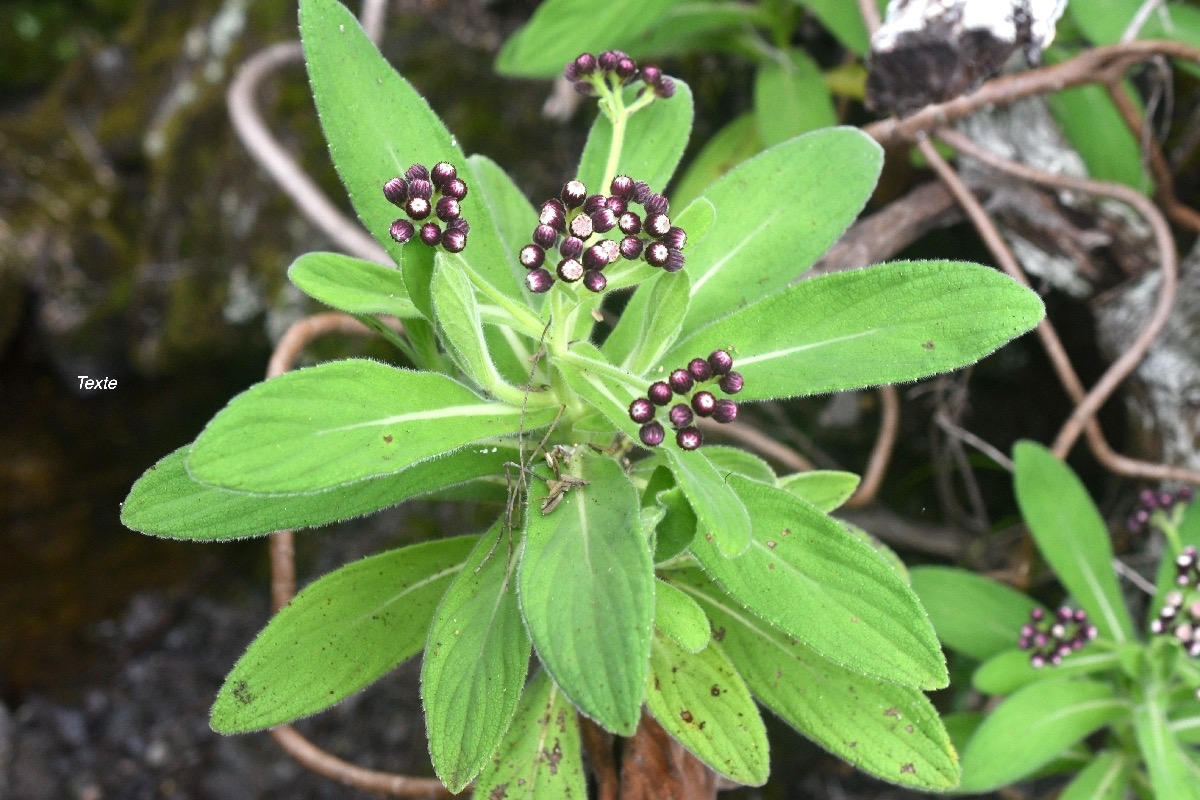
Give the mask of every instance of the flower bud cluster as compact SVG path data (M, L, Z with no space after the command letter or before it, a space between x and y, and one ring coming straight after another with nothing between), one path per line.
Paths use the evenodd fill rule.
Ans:
M533 229L532 241L521 249L518 260L529 271L526 278L527 288L534 293L548 292L556 278L569 282L581 281L592 292L602 292L608 284L603 269L621 258L629 260L643 259L653 266L672 272L681 270L684 265L683 249L687 239L686 231L672 223L668 215L669 203L665 196L652 192L646 183L618 175L609 186L610 195L589 194L583 182L574 179L564 185L559 197L548 200L540 207L538 225ZM642 206L645 215L636 213L634 206ZM552 273L549 267L551 258L557 260Z
M583 53L566 65L562 74L573 86L577 92L585 96L594 96L602 86L614 90L638 80L643 82L642 94L650 92L664 99L673 96L676 88L673 80L655 66L639 67L636 61L623 51L607 50L597 55Z
M1173 636L1180 641L1189 657L1200 658L1200 597L1193 592L1184 592L1175 590L1168 593L1164 604L1157 617L1151 621L1150 630L1152 634ZM1194 548L1189 548L1191 552L1191 569L1195 567L1196 553Z
M666 381L655 381L648 387L647 396L634 399L629 408L629 418L641 425L639 436L643 444L649 447L659 446L665 438L665 428L656 418L658 408L670 405L667 416L676 433L676 442L682 450L696 450L704 441L700 431L693 423L696 417L710 417L720 423L728 423L737 419L738 403L724 398L718 399L707 388L691 392L698 385L714 381L724 394L731 395L740 392L744 384L742 374L732 371L733 359L726 350L716 350L706 358L693 358L686 367L672 371ZM671 404L676 395L686 397L690 394L690 402Z
M1148 525L1154 512L1160 510L1170 514L1177 505L1189 503L1194 497L1194 488L1185 485L1174 491L1164 490L1155 491L1148 489L1142 490L1139 495L1137 507L1131 512L1126 521L1127 528L1133 533L1142 533Z
M461 216L460 202L467 196L468 186L457 174L456 168L448 162L439 162L431 169L421 164L413 164L405 173L386 182L383 187L384 196L393 204L402 209L406 216L393 221L389 230L390 237L398 243L404 244L416 237L430 248L440 246L448 252L459 253L465 248L470 227L466 219Z
M1030 663L1036 670L1048 665L1059 666L1066 656L1083 648L1086 643L1096 638L1098 629L1089 623L1086 611L1063 606L1051 618L1040 608L1034 608L1030 614L1030 622L1022 626L1018 643L1019 649L1031 651Z

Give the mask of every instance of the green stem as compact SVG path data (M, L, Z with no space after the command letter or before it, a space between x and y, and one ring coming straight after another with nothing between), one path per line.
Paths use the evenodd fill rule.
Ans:
M406 340L401 337L394 331L372 315L355 315L355 318L374 331L402 352L409 361L415 365L419 363L415 352Z

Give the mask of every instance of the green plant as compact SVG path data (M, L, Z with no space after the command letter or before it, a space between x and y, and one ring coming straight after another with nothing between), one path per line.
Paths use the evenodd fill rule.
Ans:
M1193 631L1200 618L1200 580L1196 548L1200 541L1200 504L1185 508L1179 499L1191 499L1191 492L1147 494L1132 520L1136 528L1149 524L1164 535L1166 544L1144 636L1137 633L1113 568L1113 552L1103 519L1074 473L1041 446L1024 441L1015 448L1016 493L1023 516L1042 555L1079 609L1050 610L1011 588L964 570L936 567L913 569L912 581L946 646L980 663L971 680L977 691L1008 697L986 715L955 715L946 722L965 739L961 790L981 793L1033 775L1078 772L1060 798L1125 798L1132 789L1140 798L1200 798L1200 702L1196 696L1200 682L1200 639Z
M645 706L663 728L714 770L744 784L761 784L769 774L766 736L755 699L830 751L887 781L929 789L949 789L959 778L955 753L924 690L946 685L947 670L933 630L901 571L862 535L828 516L855 488L855 477L835 472L781 477L749 452L704 443L694 416L732 422L739 404L913 379L971 363L1035 325L1043 311L1037 296L991 269L959 262L901 262L792 283L853 221L874 187L881 161L879 146L852 128L823 130L781 143L721 178L676 215L659 193L676 168L692 126L689 87L613 52L574 60L567 73L598 96L600 110L573 180L536 210L490 159L465 155L423 99L387 63L336 0L301 0L300 26L314 97L334 162L360 219L396 260L396 270L328 252L301 256L288 275L306 293L375 327L415 369L353 358L307 367L258 384L232 400L191 444L165 457L136 483L121 512L129 527L155 535L211 541L326 524L453 488L456 497L499 504L496 522L483 535L451 537L400 548L349 565L313 582L271 620L228 676L211 713L215 730L230 733L266 728L321 711L423 650L422 693L434 769L454 792L474 782L479 796L582 796L583 782L576 709L614 734L633 735ZM618 289L633 288L622 311L607 301ZM376 315L401 318L403 337ZM531 646L540 666L527 682ZM601 309L618 319L605 331Z

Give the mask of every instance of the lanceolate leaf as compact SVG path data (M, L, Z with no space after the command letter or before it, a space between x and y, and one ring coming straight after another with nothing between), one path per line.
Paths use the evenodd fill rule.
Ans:
M852 473L828 470L812 470L789 475L779 480L779 486L801 498L825 512L830 512L841 506L856 490L860 480L859 476Z
M733 475L728 479L750 513L754 535L748 552L736 558L723 557L702 530L691 547L703 567L727 592L752 612L812 648L815 652L858 673L909 686L936 689L946 685L947 673L937 638L913 591L873 548L845 532L835 521L785 491Z
M1155 797L1185 800L1200 800L1200 770L1190 754L1181 746L1168 726L1165 689L1161 684L1153 683L1145 687L1145 694L1132 709L1134 733L1148 770Z
M570 474L589 483L569 490L557 506L544 513L541 508L549 494L545 483L531 482L526 531L518 582L521 609L539 658L561 688L580 710L613 732L630 736L637 726L643 697L654 611L653 571L648 543L639 526L639 495L619 465L612 459L580 449L570 461Z
M1125 800L1128 794L1132 762L1125 754L1115 750L1108 750L1095 755L1091 763L1076 776L1060 796L1058 800Z
M1105 523L1082 484L1072 471L1045 448L1035 443L1026 441L1017 443L1014 450L1016 496L1024 518L1043 556L1066 588L1087 612L1102 636L1121 642L1134 638L1131 618L1125 605L1112 566L1114 555Z
M702 194L709 185L741 163L762 150L763 146L754 115L749 112L734 119L710 138L682 175L671 195L673 202L683 208L690 208L690 203Z
M481 798L503 798L507 800L587 800L582 764L577 713L545 671L536 674L525 689L513 721L500 746L476 782L474 796Z
M738 400L763 400L836 391L872 385L908 381L971 364L1034 326L1043 316L1043 305L1034 293L995 270L972 264L952 262L896 262L861 270L827 275L798 283L679 340L663 359L668 363L717 348L732 348L735 369L743 374L746 384ZM693 305L700 299L693 288Z
M1045 609L1025 595L997 582L964 570L945 567L916 567L911 573L912 585L927 611L941 641L948 647L980 661L1016 647L1022 626L1030 622L1030 613L1035 607Z
M705 190L704 195L719 211L707 236L684 249L692 285L692 301L683 327L686 334L788 285L838 239L861 210L874 187L882 161L882 151L876 143L857 129L839 128L814 132L773 147L735 168Z
M756 73L754 89L755 114L760 134L768 147L778 144L800 134L837 124L837 117L830 94L818 65L803 50L792 48L780 53L780 57L765 62Z
M1032 666L1029 652L1013 648L991 656L978 667L972 676L971 684L977 690L987 694L1000 695L1009 694L1046 676L1046 668L1039 669ZM1120 652L1089 647L1064 659L1062 664L1053 668L1055 677L1076 677L1102 673L1120 668Z
M211 421L193 445L186 462L191 477L201 482L239 491L282 494L314 492L401 471L421 461L452 451L472 442L545 426L554 418L555 409L533 409L483 401L465 387L442 375L402 370L372 361L354 359L329 363L290 372L257 385L237 396Z
M615 361L622 362L625 369L636 375L642 375L659 363L662 355L674 342L678 335L687 308L689 285L686 274L660 272L638 287L633 298L601 350Z
M288 270L289 280L306 294L333 308L355 315L386 314L403 318L416 316L418 312L409 298L400 272L393 267L388 267L337 253L314 252L301 255Z
M431 292L437 320L445 342L452 348L460 366L485 391L496 393L502 383L490 356L473 288L461 268L462 260L458 255L438 253L431 285Z
M861 676L817 655L813 651L744 610L697 571L670 574L684 589L699 599L713 620L714 636L760 702L808 738L858 768L896 784L937 791L949 789L957 783L959 771L954 749L934 707L920 690Z
M762 785L769 774L768 744L765 727L752 698L736 669L718 648L710 646L693 655L668 638L655 637L652 644L650 670L647 685L647 706L655 718L668 733L715 771L745 785Z
M479 541L463 569L448 588L430 628L422 666L421 689L432 762L439 777L453 793L461 791L485 765L508 728L523 690L531 646L519 613L513 577L508 566L505 547L494 546L503 535L503 517Z
M297 495L256 495L216 488L192 480L185 469L186 446L161 459L136 482L122 507L121 520L129 528L153 535L201 541L226 540L266 534L279 530L313 527L370 513L399 503L407 499L428 494L477 479L502 476L505 463L517 459L517 451L506 444L475 445L443 457L423 462L399 473L365 480L317 494Z
M701 449L688 452L681 451L671 442L667 442L662 449L679 486L697 516L701 533L706 538L712 540L723 558L732 558L745 553L751 542L751 520L741 499L728 482L727 477L715 468Z
M661 632L689 652L696 653L703 649L711 639L709 620L703 611L692 598L671 584L660 580L655 580L655 627Z
M212 727L220 733L246 732L289 722L327 708L368 685L422 648L433 612L451 580L458 574L477 537L460 537L404 547L352 563L317 580L303 590L269 622L226 678L212 710Z
M473 179L470 184L472 191L481 196L488 211L494 220L505 256L514 280L520 286L524 280L524 269L519 265L518 254L521 248L529 243L532 231L537 221L536 212L526 197L502 168L486 156L476 154L469 157L468 161ZM526 292L523 296L529 305L539 309L544 296Z
M740 475L749 479L772 485L776 485L776 475L768 463L750 451L735 447L721 445L705 444L704 449L705 455L719 473L726 476L731 473Z

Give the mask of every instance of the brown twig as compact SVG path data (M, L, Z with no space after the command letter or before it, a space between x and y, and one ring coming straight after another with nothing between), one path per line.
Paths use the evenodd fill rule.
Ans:
M579 720L582 740L591 762L597 785L597 800L618 800L619 784L617 767L613 749L613 736L591 720L580 715Z
M892 455L899 431L900 408L898 392L893 385L878 386L878 392L881 403L881 420L879 430L860 484L844 505L850 508L860 508L872 502L878 493Z
M858 0L859 10L869 35L873 36L881 24L881 19L878 8L875 0Z

